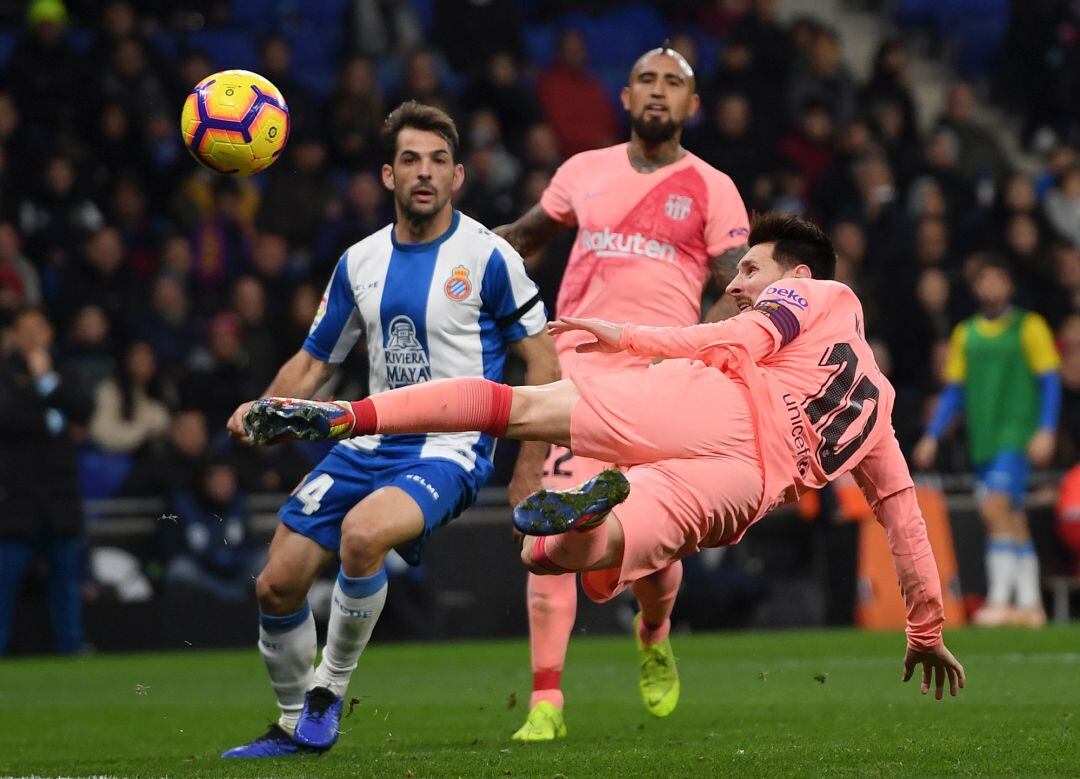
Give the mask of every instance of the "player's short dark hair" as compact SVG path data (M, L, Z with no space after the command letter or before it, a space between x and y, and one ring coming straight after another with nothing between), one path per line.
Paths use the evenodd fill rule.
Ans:
M384 146L387 162L392 164L396 153L397 139L402 129L407 128L436 133L446 140L450 148L451 156L456 161L459 143L459 135L454 121L447 113L436 107L410 100L403 103L393 110L386 118L381 133L381 138Z
M775 212L753 215L747 244L752 247L759 244L774 243L773 259L784 268L792 268L803 263L809 267L813 278L830 280L835 277L836 254L832 242L824 231L811 221L794 214Z

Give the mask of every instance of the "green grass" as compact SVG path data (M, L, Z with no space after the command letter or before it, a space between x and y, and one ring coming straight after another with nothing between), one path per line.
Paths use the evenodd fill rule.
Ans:
M643 711L636 688L635 652L630 638L574 638L565 682L569 737L552 745L517 745L507 738L525 716L529 693L526 642L451 643L370 647L352 683L361 703L343 723L344 736L328 755L272 761L220 761L218 753L261 732L275 710L257 651L198 652L0 662L0 775L427 777L432 776L624 777L745 776L907 776L952 775L1075 776L1080 770L1080 627L1040 631L953 631L949 644L968 668L969 685L959 699L936 702L900 681L901 637L843 631L674 636L683 682L681 705L670 718L655 721Z

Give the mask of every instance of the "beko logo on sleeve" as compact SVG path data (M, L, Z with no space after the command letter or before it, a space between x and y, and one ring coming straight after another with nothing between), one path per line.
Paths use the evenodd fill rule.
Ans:
M769 296L773 296L782 302L786 303L802 310L807 309L808 301L794 290L786 288L778 287L773 286L767 289L764 294Z

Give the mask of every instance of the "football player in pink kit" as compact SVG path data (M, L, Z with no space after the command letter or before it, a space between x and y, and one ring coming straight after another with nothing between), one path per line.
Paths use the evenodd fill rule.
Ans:
M292 437L322 438L374 433L479 430L502 437L553 442L626 470L606 470L574 491L538 491L515 508L514 525L527 534L521 555L527 568L541 574L581 571L586 594L601 602L701 548L733 544L768 511L851 471L886 532L908 613L904 681L922 664L922 691L941 699L947 679L952 696L965 684L964 669L942 642L943 610L939 578L913 484L890 421L895 392L878 367L864 337L862 307L851 289L832 281L836 257L829 239L815 226L795 216L772 214L755 220L749 239L750 247L728 289L742 313L723 322L684 327L656 328L571 318L552 324L554 333L585 332L579 352L628 352L663 360L647 367L577 375L549 385L513 388L478 378L441 380L383 393L349 404L280 399L259 400L245 418L245 429L256 444Z
M578 232L558 294L557 307L560 316L591 317L661 326L688 325L701 321L702 292L711 275L717 278L721 291L731 277L734 263L723 264L720 257L731 248L745 245L749 225L745 207L731 179L680 146L682 125L698 108L693 71L682 56L672 49L658 48L645 53L634 65L621 98L632 122L631 142L577 154L560 167L538 204L513 224L494 229L523 254L530 254L559 232L577 227ZM576 576L528 576L527 589L533 686L528 719L512 738L525 741L545 741L566 734L561 676L577 609ZM635 630L641 656L639 685L646 708L657 717L673 712L679 696L678 673L668 637L671 612L683 572L678 561L632 587L641 607ZM563 375L648 365L650 358L629 353L581 353L575 350L585 334L571 330L554 338ZM568 488L602 471L608 464L552 445L545 466L545 488ZM536 487L513 480L509 499L515 505Z

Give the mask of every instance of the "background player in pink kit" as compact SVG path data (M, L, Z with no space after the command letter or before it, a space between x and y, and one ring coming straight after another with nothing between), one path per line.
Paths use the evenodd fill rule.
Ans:
M797 217L775 214L756 220L738 274L728 287L743 312L724 322L677 328L653 328L583 319L562 320L551 327L557 332L581 331L595 338L577 347L584 352L629 352L665 359L658 364L608 373L585 373L545 386L512 388L479 379L452 379L386 392L349 405L273 399L257 402L244 424L257 444L292 435L317 438L360 433L479 430L503 437L554 442L627 468L626 476L609 469L573 491L536 493L515 509L515 525L529 534L521 558L534 573L585 571L583 582L588 595L601 601L700 548L734 543L769 510L851 471L885 529L908 613L904 681L922 664L922 691L941 699L947 679L953 696L965 683L964 669L942 642L943 611L939 578L911 478L889 421L895 392L878 367L863 334L862 306L850 288L832 281L836 257L829 239L815 226Z
M495 230L524 255L533 252L561 230L579 229L558 294L557 307L560 316L585 316L655 325L686 325L700 322L702 292L711 274L717 277L721 291L734 270L719 259L730 248L744 245L749 226L745 208L732 180L680 146L682 124L698 110L694 73L683 57L672 49L658 48L645 53L634 65L621 97L632 122L631 142L578 154L561 166L537 205L514 223ZM540 577L530 574L527 589L533 683L529 717L513 738L528 741L549 740L566 733L561 677L578 602L574 575ZM668 640L669 616L682 578L681 563L676 562L633 587L642 610L636 631L642 658L641 692L647 709L656 716L670 715L678 701L678 676ZM648 365L649 358L627 353L581 353L575 350L584 334L566 331L555 338L563 375ZM552 445L545 468L545 486L558 489L571 486L600 472L607 464ZM532 486L514 481L509 490L514 505L532 491Z

